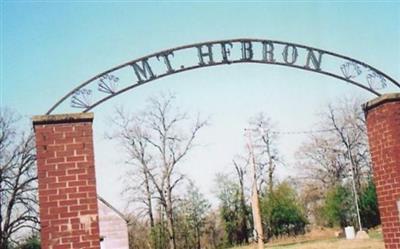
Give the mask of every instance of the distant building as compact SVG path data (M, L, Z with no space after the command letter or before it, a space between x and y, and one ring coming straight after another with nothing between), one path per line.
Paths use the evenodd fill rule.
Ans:
M123 214L102 198L98 196L99 219L99 223L101 243L101 249L129 249L128 231L128 227L127 222Z

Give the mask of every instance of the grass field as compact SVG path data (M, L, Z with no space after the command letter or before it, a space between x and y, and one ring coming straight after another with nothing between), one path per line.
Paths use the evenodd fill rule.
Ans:
M360 240L333 239L326 238L313 240L309 238L305 240L293 241L279 241L267 244L264 248L279 249L384 249L384 244L382 238L382 234L378 232L374 231L369 233L370 239ZM245 246L241 247L235 247L230 249L252 249L257 248L254 246Z
M315 241L301 242L292 244L280 245L266 245L265 249L266 248L277 249L384 249L383 241L375 239L363 240L357 240L333 239L331 240ZM253 249L257 247L252 246L245 246L243 247L236 247L231 249Z

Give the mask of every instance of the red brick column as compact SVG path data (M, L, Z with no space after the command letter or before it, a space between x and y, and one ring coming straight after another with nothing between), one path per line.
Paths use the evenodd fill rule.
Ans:
M49 115L32 117L35 131L37 156L38 175L41 230L41 248L46 249L100 249L99 235L98 212L94 160L92 129L93 113L83 114Z
M400 249L400 92L393 94L386 94L365 104L364 109L366 116L370 149L372 157L375 184L376 184L379 208L380 213L385 244L386 249Z

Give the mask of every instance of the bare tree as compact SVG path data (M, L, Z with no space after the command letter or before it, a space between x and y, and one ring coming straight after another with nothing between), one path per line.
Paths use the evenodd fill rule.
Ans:
M252 132L251 133L253 144L255 162L257 166L257 174L258 188L261 192L265 184L267 184L269 193L271 193L273 188L274 175L276 170L277 165L281 164L282 162L278 152L277 144L278 142L278 133L274 129L274 125L269 117L267 117L264 113L260 113L250 119L249 126L248 130Z
M306 178L315 180L323 186L328 188L354 174L357 191L361 190L361 184L372 174L371 163L369 155L365 120L361 107L361 101L357 99L352 100L348 99L343 99L334 105L328 105L327 110L321 114L321 124L319 127L320 133L311 134L307 142L303 144L297 154L300 161L300 165L304 170Z
M20 132L16 128L17 119L15 114L7 109L1 109L0 112L0 208L0 248L9 248L12 244L16 243L16 236L24 231L24 229L37 229L38 220L37 215L37 200L36 196L37 186L36 180L37 180L35 159L34 138L32 134L26 135Z
M151 170L153 158L148 149L149 145L146 138L148 136L143 126L141 126L141 118L125 112L122 108L117 108L115 111L116 115L112 119L113 123L117 127L115 132L111 135L107 135L108 138L113 139L117 139L127 154L127 164L134 167L129 169L124 178L125 186L123 194L128 196L129 203L139 203L144 205L144 209L149 221L151 229L155 226L153 206L154 188L150 179L149 173Z
M319 127L320 133L311 134L308 141L302 146L298 153L302 170L305 174L304 176L308 181L313 180L314 182L309 184L327 190L336 185L346 183L347 181L351 182L358 221L360 230L362 226L358 204L358 196L361 191L363 182L366 185L372 173L371 164L369 155L365 121L363 113L361 109L361 101L358 99L350 99L344 98L334 104L328 105L325 112L321 114L321 123ZM325 192L319 192L322 198Z
M303 144L297 154L297 155L300 160L299 164L304 174L303 177L308 180L313 180L321 187L328 189L340 182L346 177L347 171L346 173L347 167L346 163L343 159L343 152L338 145L336 140L329 136L322 134L314 134L309 137L308 142Z
M130 154L131 158L139 162L142 167L142 174L153 186L160 203L165 211L166 215L170 249L176 249L173 206L174 196L174 190L179 183L184 179L184 176L178 172L178 167L182 161L194 147L194 142L198 133L208 122L202 121L198 118L188 131L186 127L191 122L189 116L174 108L173 102L176 96L168 95L163 95L159 98L149 98L148 105L144 111L138 114L134 119L130 119L129 124L124 124L130 131L134 130L134 137L127 135L127 141L130 141L129 147L133 148L133 153Z
M342 151L342 157L346 160L348 167L349 165L348 171L354 175L357 191L360 191L362 182L372 173L367 137L365 116L361 108L361 104L360 100L356 99L355 100L343 99L337 106L329 105L328 110L327 117L333 130L333 133Z

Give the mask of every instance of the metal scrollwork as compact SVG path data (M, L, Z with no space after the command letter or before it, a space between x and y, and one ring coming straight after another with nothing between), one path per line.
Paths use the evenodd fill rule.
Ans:
M387 83L385 79L382 75L375 73L377 72L371 71L367 74L366 79L367 77L367 81L370 87L374 89L379 90L383 89L387 87Z
M317 48L294 43L273 40L240 38L236 39L210 41L186 45L168 49L141 57L116 66L108 70L98 74L85 81L68 93L49 109L46 114L50 114L63 103L71 100L70 106L83 109L82 111L86 112L114 97L144 84L170 75L200 68L241 63L253 63L284 66L325 75L341 80L356 86L376 96L381 96L384 92L379 90L385 89L385 92L400 89L400 83L390 76L374 67L356 59L325 50Z
M340 68L345 78L348 79L356 78L358 76L362 73L362 71L359 65L354 62L346 62L345 64L341 65L341 67Z
M116 92L117 88L116 84L119 80L119 78L111 74L107 74L100 77L98 85L98 90L105 93L109 94L113 94Z
M92 90L88 89L80 89L76 91L75 92L71 99L71 107L76 108L86 108L90 107L91 103Z

